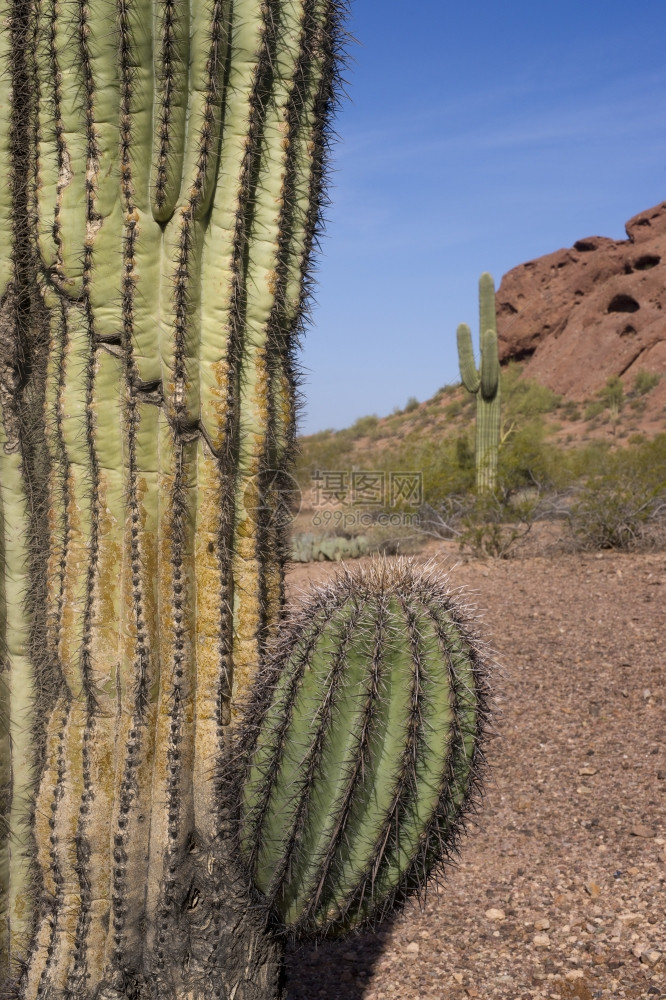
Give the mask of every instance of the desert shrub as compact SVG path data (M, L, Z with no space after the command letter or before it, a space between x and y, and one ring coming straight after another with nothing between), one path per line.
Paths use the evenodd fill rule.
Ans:
M444 408L444 413L447 419L453 420L463 412L463 400L457 399L447 404Z
M572 421L577 421L581 419L581 414L579 404L574 400L568 400L560 406L559 411L563 418Z
M598 399L587 402L584 412L584 420L589 421L594 419L604 412L606 405L602 400Z
M651 391L658 383L661 377L659 373L643 370L636 373L633 385L633 391L640 396L644 395Z
M366 436L377 427L379 420L378 416L374 414L358 418L348 431L354 439Z
M621 411L624 405L624 389L623 384L619 376L613 376L607 380L603 388L599 391L598 395L600 399L609 410L617 412Z
M521 418L530 418L554 411L558 406L562 397L533 380L521 377L520 366L510 363L502 372L502 398L505 421L509 424Z
M419 406L419 402L417 398L411 395L408 399L404 409L404 413L409 413L415 411Z
M538 507L538 493L509 501L497 494L487 494L478 497L461 518L461 529L458 536L458 544L462 553L477 558L507 558L529 534L535 521Z
M666 538L666 435L662 434L651 441L644 441L632 447L598 454L598 466L585 478L571 507L569 522L573 538L580 549L631 549L649 546L663 545Z
M546 430L542 420L538 417L514 429L508 436L500 448L498 464L498 481L501 492L506 495L514 494L523 487L538 485L543 488L555 483L561 478L558 472L559 451L546 441Z

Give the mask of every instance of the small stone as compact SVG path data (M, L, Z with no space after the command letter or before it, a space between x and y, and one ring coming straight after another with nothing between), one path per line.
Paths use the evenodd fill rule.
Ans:
M648 839L655 837L655 831L646 825L642 824L638 824L630 830L630 835L635 837Z
M463 983L463 979L464 979L463 973L457 972L458 973L453 973L453 979L460 985L464 984Z
M544 918L538 918L534 923L534 927L536 931L544 931L550 929L550 922L547 918L543 917Z
M418 942L414 941L408 943L405 949L406 952L412 954L418 954L420 951L420 946Z
M650 699L652 696L651 690L647 688L643 690L642 695L645 700Z
M578 969L574 969L567 972L565 978L570 981L584 978L584 974L583 970Z
M578 776L590 776L594 775L598 773L598 768L587 766L578 769Z
M548 948L550 945L550 939L548 935L543 933L534 935L533 939L533 943L535 947L540 948Z
M490 920L495 921L500 921L505 919L505 913L502 909L496 908L490 908L485 911L485 917Z
M666 771L661 769L657 771L657 779L661 781L662 781L666 780Z
M662 956L659 951L653 949L649 949L641 952L640 956L639 956L641 963L654 967L658 964Z
M594 898L598 898L601 894L601 889L599 885L592 881L590 881L584 884L584 890L590 897Z

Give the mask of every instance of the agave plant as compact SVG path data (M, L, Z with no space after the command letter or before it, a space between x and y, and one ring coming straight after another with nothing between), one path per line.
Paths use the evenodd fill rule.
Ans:
M282 955L290 927L313 933L354 924L373 915L367 892L368 855L350 867L332 850L329 874L315 905L311 874L297 888L288 882L303 828L323 851L328 833L318 834L305 804L282 837L286 861L269 830L282 806L284 756L275 732L288 725L282 700L261 707L281 661L288 685L301 639L293 632L294 653L287 653L283 620L287 469L294 448L295 350L307 302L311 256L322 210L327 134L335 96L343 15L336 0L212 0L188 8L171 0L12 0L0 41L0 155L7 180L0 196L0 222L7 237L0 256L0 976L5 994L21 1000L220 996L223 1000L274 1000L282 992ZM466 701L453 676L478 679L473 641L454 637L455 613L427 610L421 584L387 598L358 597L365 625L346 619L350 597L335 617L345 636L335 691L350 682L366 691L396 688L393 711L417 764L382 807L406 822L409 863L403 872L399 844L374 857L383 874L379 910L396 903L422 881L436 860L438 837L456 828L483 726L480 695ZM339 717L359 753L376 762L381 710L370 708L360 734L350 708ZM406 676L461 642L470 665L428 666L422 683L392 680L384 658L398 656ZM405 633L412 653L378 651L366 662L370 617L379 629ZM318 798L329 726L300 778L305 803ZM335 642L316 597L313 615L323 632L308 632L316 660ZM351 775L347 793L355 830L367 793ZM417 697L427 728L406 721L400 699ZM444 735L437 751L427 748L439 725L426 706L442 703ZM427 786L427 805L419 806L410 785ZM421 818L429 847L416 849ZM282 794L257 775L275 774ZM442 767L457 789L445 793Z

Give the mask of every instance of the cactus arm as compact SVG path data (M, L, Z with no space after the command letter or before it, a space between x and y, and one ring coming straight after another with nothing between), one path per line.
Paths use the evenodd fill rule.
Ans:
M471 330L467 324L460 324L457 329L457 340L460 370L462 382L468 392L475 394L479 390L480 378L476 368L471 336Z
M499 391L499 366L497 333L491 329L487 329L481 336L481 351L482 355L481 366L480 390L483 400L491 401Z
M485 271L480 277L479 282L479 332L482 337L485 331L491 330L496 334L497 330L496 319L495 296L495 290L492 276Z

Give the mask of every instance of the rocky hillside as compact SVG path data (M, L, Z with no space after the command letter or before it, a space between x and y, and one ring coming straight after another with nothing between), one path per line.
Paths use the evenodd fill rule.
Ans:
M628 390L640 371L666 375L666 202L633 216L626 224L627 240L618 241L595 235L578 240L573 247L557 251L515 267L505 275L497 293L498 326L501 361L524 361L524 374L571 400L588 399L601 389L611 376L620 376ZM662 379L651 395L650 408L663 412L666 401L666 377Z

